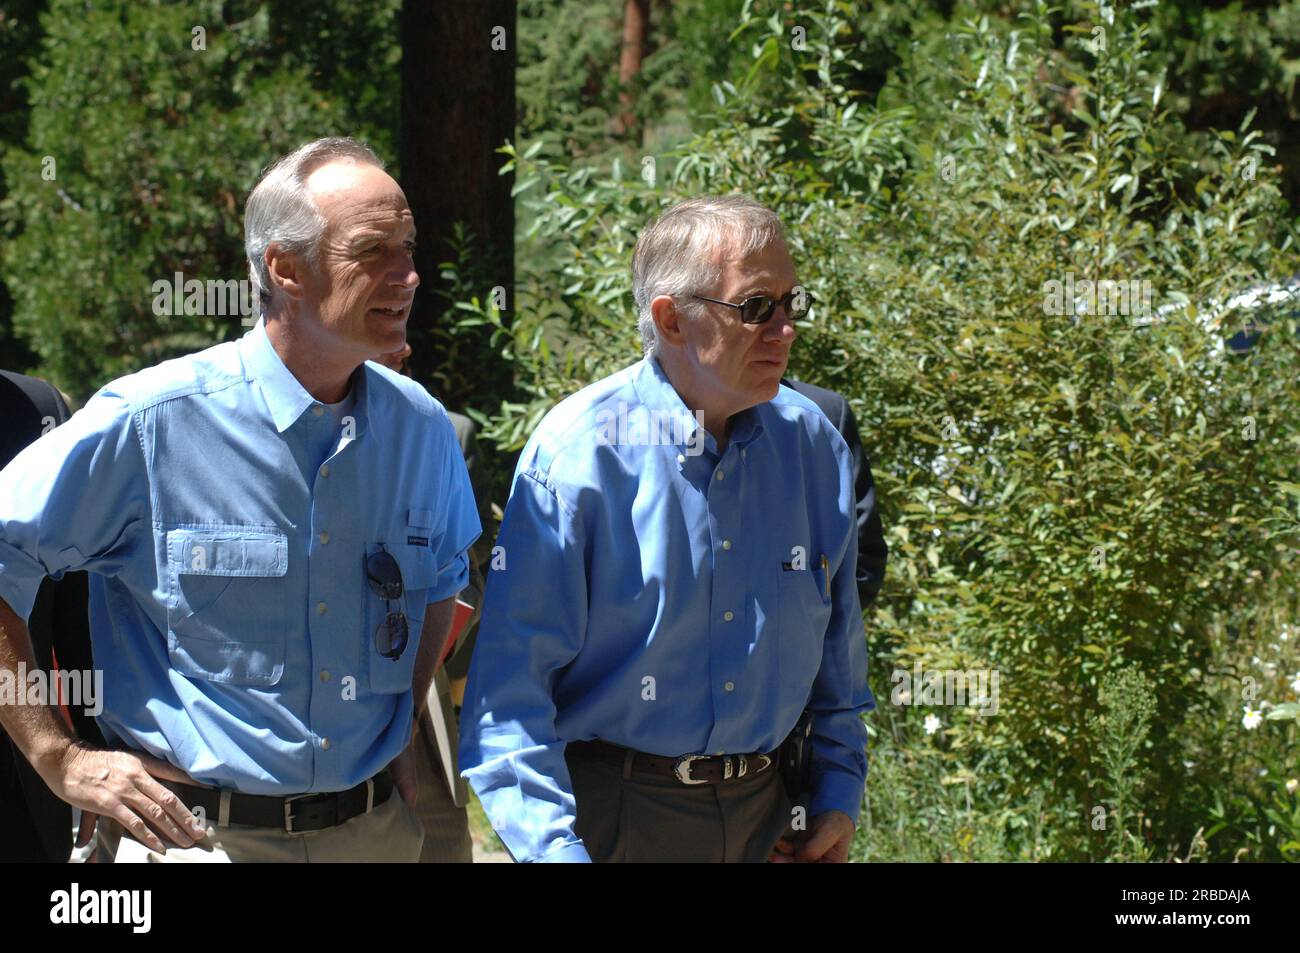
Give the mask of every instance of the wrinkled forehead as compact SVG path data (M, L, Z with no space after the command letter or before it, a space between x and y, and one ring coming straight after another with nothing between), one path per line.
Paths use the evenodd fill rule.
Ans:
M401 187L384 171L373 165L347 161L329 162L314 171L306 178L306 186L331 231L350 231L361 228L400 224L413 219Z
M729 226L715 226L705 230L707 244L706 249L715 264L743 261L764 254L777 247L786 250L785 240L780 236L770 237L754 233L735 225Z
M747 248L735 238L716 247L712 262L719 273L721 284L730 291L762 291L784 293L796 282L796 273L785 242L778 238L756 249Z

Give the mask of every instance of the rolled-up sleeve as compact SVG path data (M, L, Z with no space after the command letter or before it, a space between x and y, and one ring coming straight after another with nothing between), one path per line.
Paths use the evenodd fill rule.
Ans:
M118 573L148 527L149 495L144 459L129 404L118 394L106 390L95 396L82 411L20 452L0 474L0 596L25 620L30 614L40 584L45 577L59 578L67 570L92 570L109 577Z
M584 641L588 600L584 534L574 512L538 472L521 469L515 480L493 556L478 639L465 696L460 753L462 773L474 787L494 828L517 861L589 861L588 854L574 831L575 801L564 755L565 743L557 737L554 690L559 671L576 657Z
M440 468L437 478L442 494L443 517L440 522L444 532L432 543L438 574L437 584L429 590L428 603L438 602L455 596L467 586L469 581L469 549L482 532L476 502L465 461L451 421L444 416L440 422L443 433Z

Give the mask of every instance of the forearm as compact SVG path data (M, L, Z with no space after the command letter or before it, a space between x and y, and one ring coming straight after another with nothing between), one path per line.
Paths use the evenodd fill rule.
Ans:
M585 535L575 507L564 503L546 477L522 462L496 543L509 558L493 569L487 583L476 651L472 660L461 719L460 766L477 793L492 824L515 859L522 862L589 859L575 832L576 803L564 753L566 743L557 736L556 676L577 657L585 637L589 597L585 560Z
M438 665L450 636L456 601L455 596L432 604L427 607L421 635L419 650L413 672L413 687L416 721L422 716L426 707L430 688Z
M571 780L564 758L564 743L557 740L545 745L529 744L526 750L490 760L486 763L470 767L463 773L475 791L491 824L515 860L522 863L590 863L590 856L574 830L573 823L577 810ZM473 747L479 748L477 734L486 731L481 724L468 727ZM462 764L467 759L466 750L462 748ZM520 778L530 779L528 785L521 784Z
M839 810L855 820L859 812L867 771L867 732L861 716L876 706L868 685L866 639L854 576L857 560L855 527L847 527L845 548L839 568L832 583L832 615L823 646L822 664L809 703L813 719L813 772L810 814L815 815L830 810Z
M44 766L58 760L77 739L71 728L59 716L55 706L47 704L7 704L0 700L0 724L27 760L44 776ZM0 676L16 686L27 673L39 669L30 635L24 622L4 599L0 597Z

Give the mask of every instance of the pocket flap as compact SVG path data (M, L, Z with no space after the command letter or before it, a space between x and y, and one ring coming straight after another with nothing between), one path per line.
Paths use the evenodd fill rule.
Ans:
M176 574L248 577L272 577L285 575L287 571L287 535L278 532L238 528L220 529L173 529L167 533L168 559Z
M430 529L434 528L433 514L432 510L418 509L411 508L408 512L408 525L415 528Z

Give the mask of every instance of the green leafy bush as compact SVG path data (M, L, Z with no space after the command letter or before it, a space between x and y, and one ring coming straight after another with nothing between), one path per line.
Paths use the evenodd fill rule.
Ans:
M15 303L14 323L43 359L43 373L76 397L85 397L111 378L245 332L239 315L157 315L153 283L181 272L188 280L239 280L248 277L242 242L242 205L262 166L304 142L331 133L369 139L384 158L392 159L397 97L396 0L376 5L333 1L310 12L303 30L300 4L138 3L105 6L54 0L42 19L44 42L28 83L31 112L25 147L7 146L2 156L8 195L1 210L5 237L2 273ZM362 84L361 46L366 64L388 64ZM318 28L322 16L334 22L336 33Z
M796 345L792 371L850 396L872 461L892 554L886 588L869 621L874 689L885 700L891 669L998 670L1001 702L995 717L955 708L947 717L945 775L970 772L975 816L1005 834L1010 856L1080 859L1114 855L1118 842L1088 824L1098 800L1113 795L1099 691L1108 672L1139 672L1154 704L1149 735L1132 750L1133 771L1151 774L1135 803L1149 856L1181 855L1210 817L1206 788L1183 783L1206 742L1203 727L1237 686L1223 674L1214 636L1223 620L1244 623L1295 587L1296 502L1285 489L1300 482L1296 319L1279 315L1244 358L1222 348L1243 317L1219 307L1238 289L1295 272L1294 234L1263 144L1247 123L1194 140L1164 107L1162 71L1150 60L1142 11L1099 11L1067 27L1061 49L1042 4L1014 23L978 18L946 36L947 57L903 61L873 109L857 95L859 37L842 4L750 4L732 39L753 52L751 69L716 89L716 110L689 144L631 165L563 165L529 147L509 152L530 227L519 243L518 312L511 327L481 302L462 302L467 321L490 323L526 397L492 413L487 433L504 450L517 449L555 401L639 357L627 267L638 230L659 210L688 195L739 189L771 205L787 224L793 257L816 306ZM1122 282L1132 298L1096 297L1063 291L1075 281ZM876 758L898 755L896 783L930 763L890 740ZM1209 843L1222 857L1239 845L1223 838ZM1020 807L1043 805L1031 825Z

